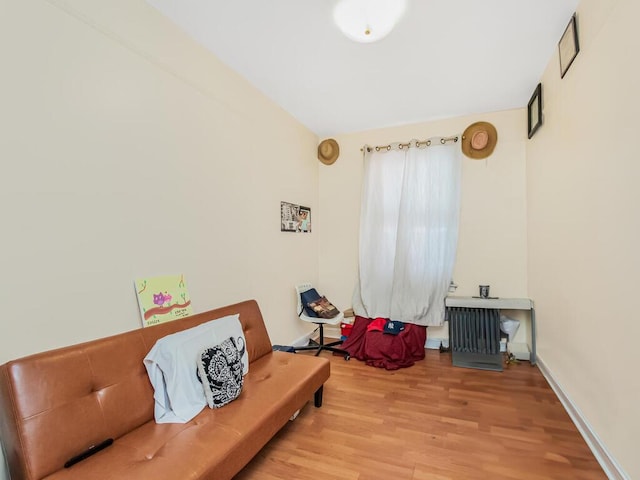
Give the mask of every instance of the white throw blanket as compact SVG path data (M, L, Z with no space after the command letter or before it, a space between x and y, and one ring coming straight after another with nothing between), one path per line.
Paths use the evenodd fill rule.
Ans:
M186 423L198 414L207 403L202 385L197 376L197 357L203 349L216 345L231 337L239 350L244 352L242 356L243 374L248 373L248 356L244 336L238 314L206 322L200 325L159 339L144 359L144 363L154 390L154 415L157 423Z

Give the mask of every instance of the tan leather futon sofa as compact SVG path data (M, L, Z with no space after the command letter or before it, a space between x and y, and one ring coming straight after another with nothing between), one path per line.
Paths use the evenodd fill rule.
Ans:
M41 353L6 363L0 367L0 433L12 480L112 479L177 480L200 479L230 479L241 470L287 421L315 395L316 407L322 403L322 387L330 374L329 360L316 357L273 351L258 304L251 300L170 322L56 350ZM154 393L143 363L144 358L158 338L208 321L239 312L249 355L249 372L245 377L242 393L237 399L219 409L206 408L185 424L165 423L159 424L154 421ZM110 438L114 439L113 444L68 468L63 465L71 458Z

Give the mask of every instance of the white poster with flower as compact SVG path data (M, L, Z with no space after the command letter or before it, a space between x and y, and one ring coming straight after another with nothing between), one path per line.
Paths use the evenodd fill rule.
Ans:
M135 280L135 288L143 326L145 327L189 316L193 313L190 299L183 274L144 278Z

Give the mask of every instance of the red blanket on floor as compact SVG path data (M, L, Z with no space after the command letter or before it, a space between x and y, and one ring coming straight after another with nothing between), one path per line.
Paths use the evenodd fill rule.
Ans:
M356 316L352 331L340 348L349 352L350 356L366 362L367 365L393 370L413 365L417 361L425 358L426 327L407 323L404 330L396 335L375 331L367 331L367 327L374 319Z

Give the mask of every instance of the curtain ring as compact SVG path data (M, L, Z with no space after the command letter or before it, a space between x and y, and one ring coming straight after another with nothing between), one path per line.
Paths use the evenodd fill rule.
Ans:
M427 140L426 143L427 146L430 146L431 144L431 140Z
M403 145L401 142L399 145L399 149L402 150L403 149Z
M376 146L375 149L378 153L380 151L380 147L378 146Z
M443 146L446 142L444 138L441 138L440 142Z
M387 145L387 151L390 151L391 149L391 145Z

